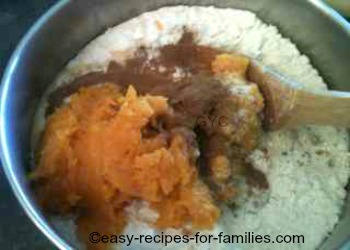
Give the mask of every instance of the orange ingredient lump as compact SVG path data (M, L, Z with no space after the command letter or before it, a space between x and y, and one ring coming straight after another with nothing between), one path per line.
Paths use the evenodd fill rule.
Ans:
M80 89L78 93L71 96L69 103L57 109L48 119L44 134L38 165L32 175L35 190L41 203L47 210L61 214L78 213L77 225L80 237L88 244L88 234L94 231L102 233L120 233L127 222L124 209L133 200L145 200L160 214L155 226L159 228L180 227L189 224L198 229L211 228L219 217L219 210L214 204L208 188L199 179L196 167L190 155L191 147L180 129L168 131L158 131L151 136L144 136L143 131L149 126L156 124L161 117L172 113L166 98L159 96L139 96L131 85L123 96L116 85L104 84Z

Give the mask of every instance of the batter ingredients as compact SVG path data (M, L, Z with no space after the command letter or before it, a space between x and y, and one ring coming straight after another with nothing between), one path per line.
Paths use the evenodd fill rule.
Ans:
M263 235L268 234L272 237L281 234L305 235L305 244L242 244L225 246L216 244L210 245L177 245L171 246L192 249L219 249L236 247L240 249L315 249L334 227L338 220L346 193L344 187L347 183L350 175L349 142L347 131L330 127L304 127L304 128L267 133L262 133L261 139L253 153L248 152L245 158L251 168L260 170L266 176L268 184L261 185L269 189L254 189L250 191L251 195L236 202L235 211L226 207L210 234L215 234L224 231L228 234L244 234L250 232ZM229 54L240 53L248 55L305 85L306 89L325 89L326 85L311 64L306 56L302 55L291 41L282 37L276 27L264 24L251 12L232 9L221 9L210 7L192 7L178 6L165 8L144 14L110 29L87 46L70 62L52 86L53 89L72 83L75 79L92 72L107 72L111 61L121 64L134 57L142 46L147 49L149 59L157 58L162 47L177 44L183 35L184 26L194 34L195 43ZM126 210L131 219L125 229L125 233L141 232L145 234L155 232L153 228L148 226L150 220L156 222L159 215L151 208L153 214L142 212L151 209L141 208L133 203ZM242 78L237 74L216 79L228 86L230 92L247 99L247 92L254 92L253 87L242 86ZM37 116L34 132L34 143L45 126L45 113L48 99L46 95ZM190 73L176 67L170 76L175 80L186 78ZM74 230L69 233L70 227L63 227L60 232L74 236ZM161 66L155 69L161 74L167 74ZM217 72L224 73L221 67L215 66ZM218 158L213 162L225 162L224 158ZM261 174L255 174L253 179L260 179ZM141 246L155 249L158 245ZM233 117L239 121L241 115ZM226 65L235 66L228 61ZM245 114L245 110L237 114ZM140 216L131 216L139 213Z

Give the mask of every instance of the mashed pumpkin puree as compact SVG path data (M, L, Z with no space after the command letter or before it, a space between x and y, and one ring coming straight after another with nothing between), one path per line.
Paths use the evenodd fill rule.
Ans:
M186 139L181 131L174 129L168 133L158 133L146 139L142 131L151 123L156 123L158 118L172 112L165 97L157 96L138 96L134 88L130 85L125 96L121 95L115 85L105 84L104 85L84 88L72 96L69 105L61 107L49 118L43 140L43 149L39 165L33 175L34 179L40 179L39 199L43 206L59 213L65 213L78 208L80 211L78 221L79 232L85 236L94 231L109 233L121 232L125 224L124 208L135 198L150 202L151 206L159 212L159 218L155 226L160 228L173 227L177 228L191 221L195 228L210 228L216 221L220 214L219 210L214 204L208 189L199 179Z

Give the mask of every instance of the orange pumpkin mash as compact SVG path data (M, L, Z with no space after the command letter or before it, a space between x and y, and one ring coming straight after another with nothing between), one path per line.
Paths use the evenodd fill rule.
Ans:
M104 84L82 89L72 96L69 103L59 108L49 117L45 130L38 166L33 173L34 185L41 204L49 211L64 214L76 212L78 216L78 230L81 237L91 249L97 245L89 245L88 235L93 231L109 234L121 232L126 223L124 208L133 200L149 201L151 207L158 211L159 217L155 226L159 228L172 227L179 227L189 224L198 229L211 228L219 216L219 210L214 204L208 189L199 179L194 162L190 155L191 147L180 130L159 131L150 136L146 136L142 133L147 127L157 124L159 118L172 113L166 98L159 96L138 96L133 87L129 87L124 97L116 85Z

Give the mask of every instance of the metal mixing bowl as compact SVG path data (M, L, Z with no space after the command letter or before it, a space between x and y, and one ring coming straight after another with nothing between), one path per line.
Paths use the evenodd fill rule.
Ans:
M36 204L33 195L28 186L26 175L29 165L29 143L32 120L40 98L47 87L53 80L68 61L88 42L106 29L143 12L153 10L162 6L185 4L190 5L210 5L243 9L254 11L265 22L278 26L283 35L291 38L297 45L300 50L311 58L312 63L318 68L324 78L333 89L350 90L349 72L350 46L350 25L341 16L318 0L186 0L76 0L72 1L64 0L59 2L41 17L22 40L14 53L3 78L0 102L0 131L2 164L9 181L17 198L30 218L45 235L60 249L70 249L74 247L53 230ZM338 248L342 245L345 249L350 249L350 200L348 196L341 219L331 236L324 242L320 248L325 250Z

